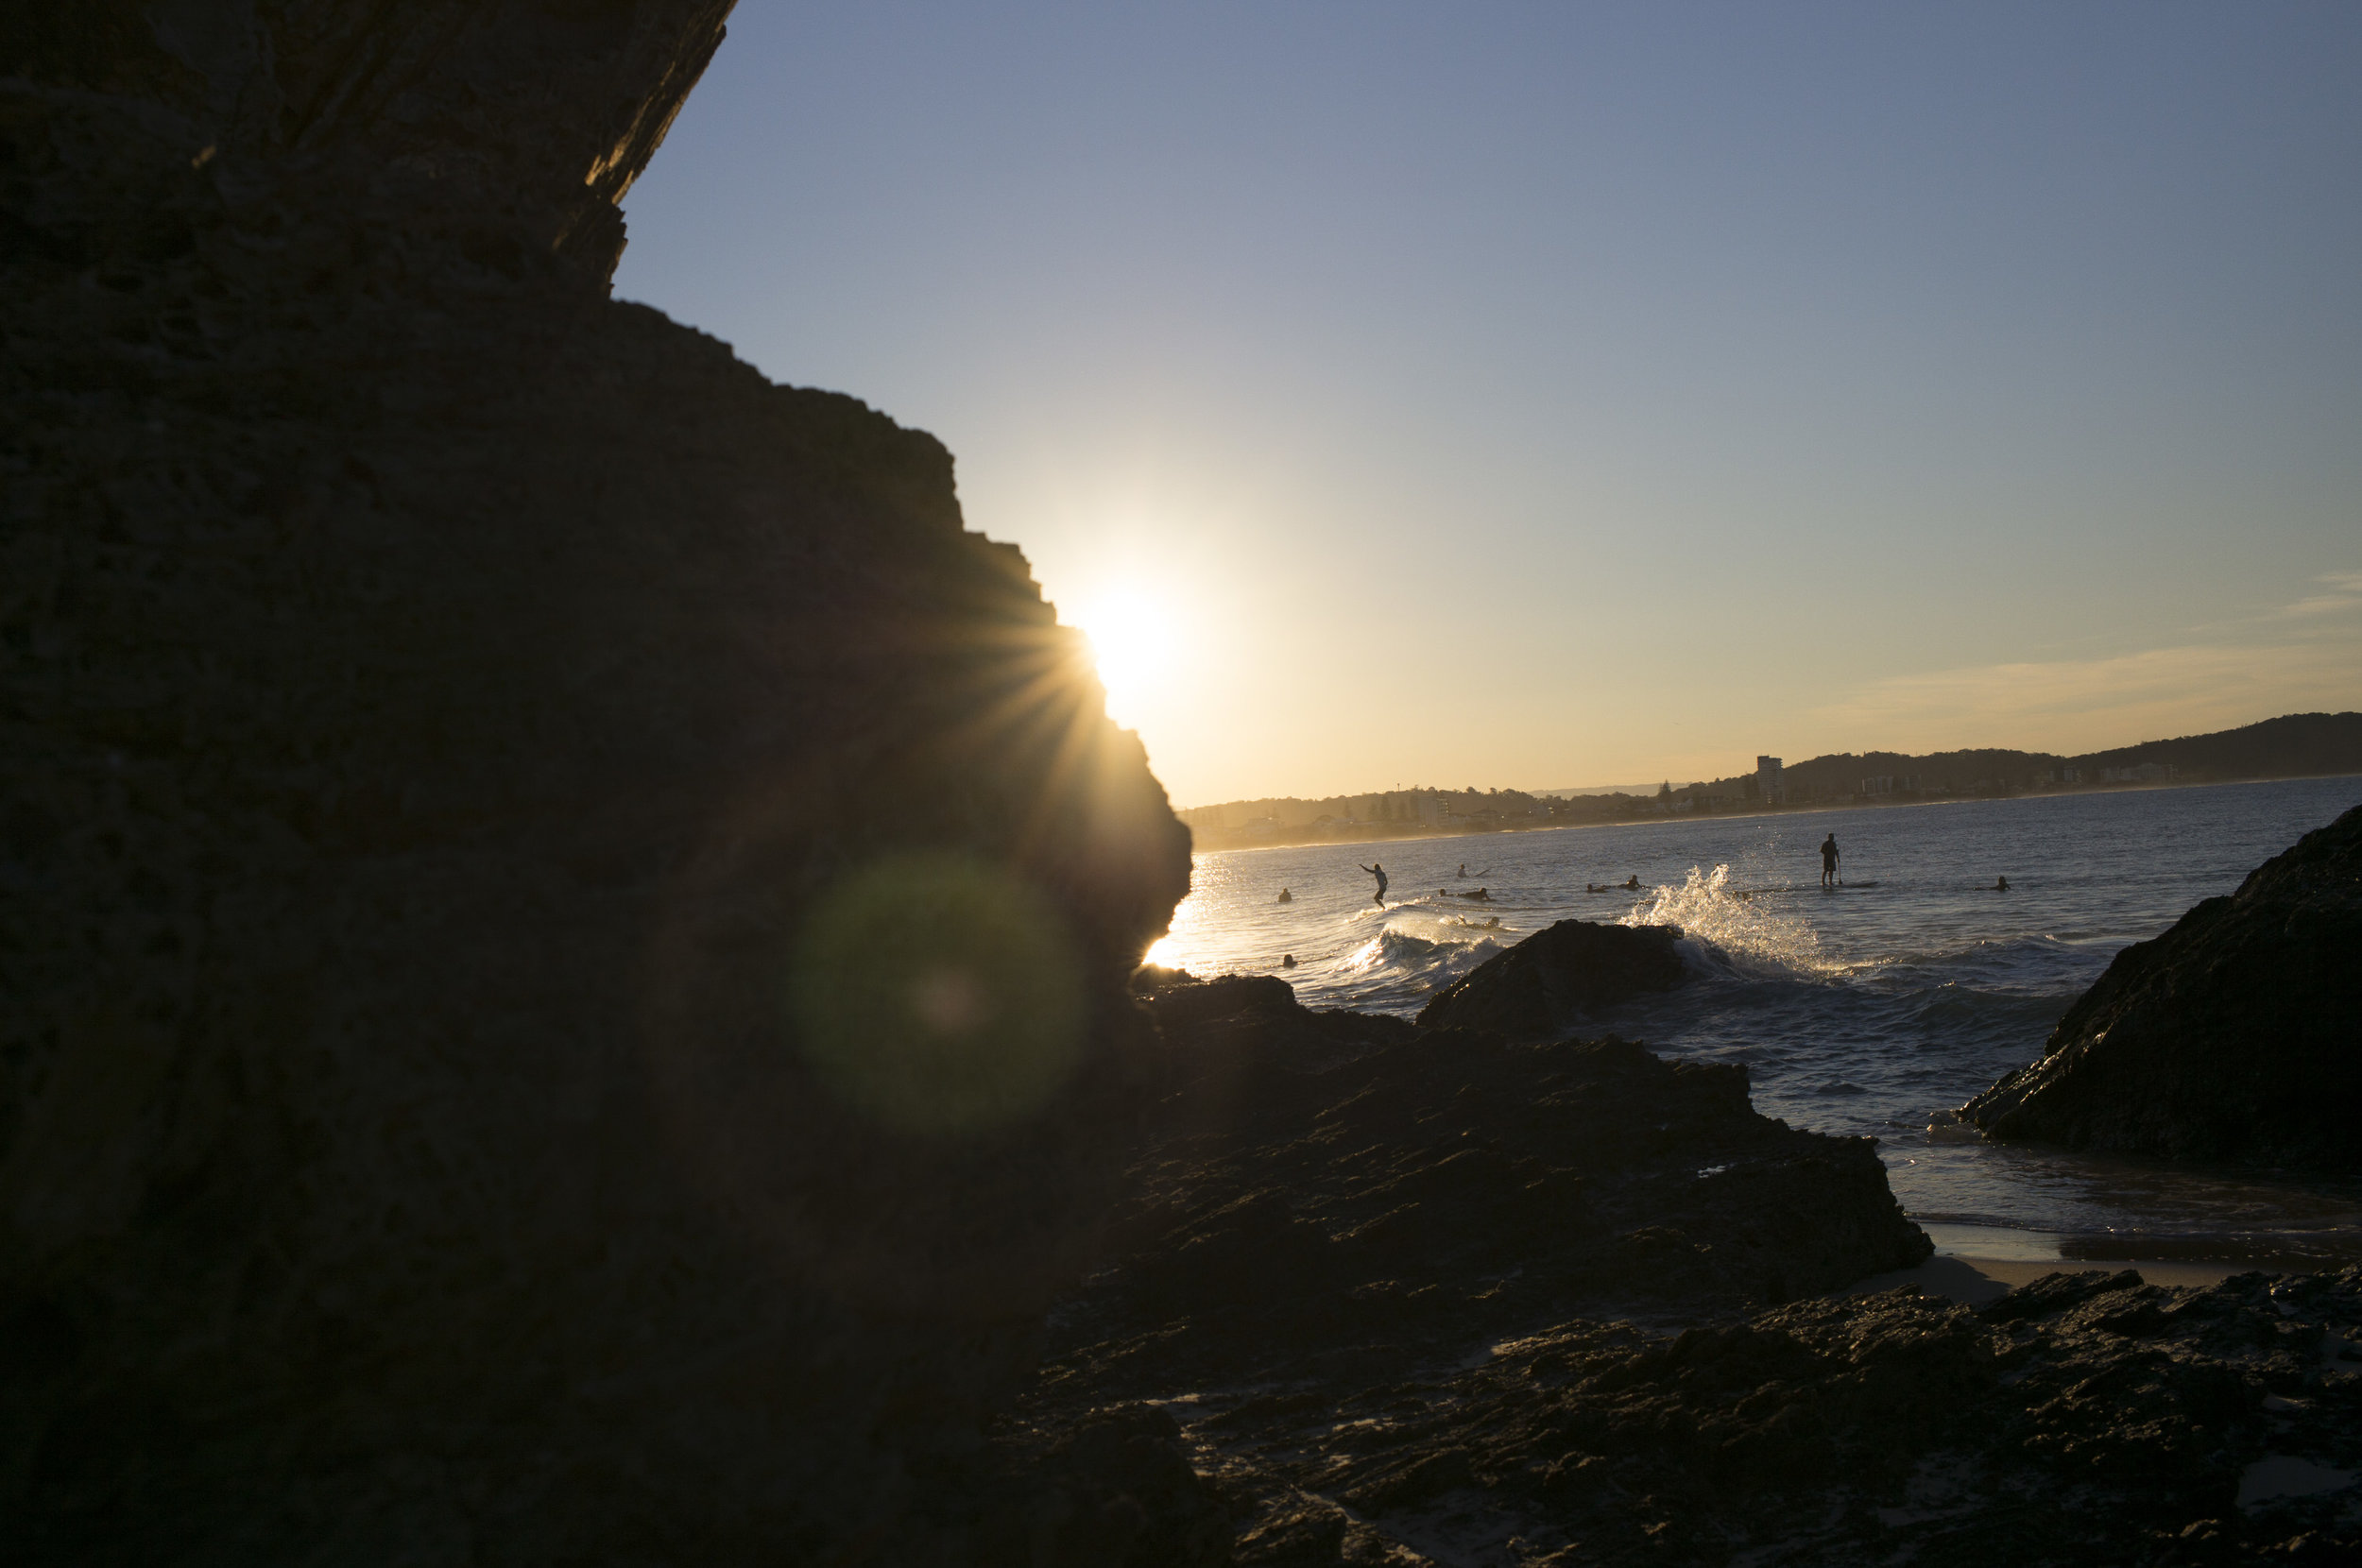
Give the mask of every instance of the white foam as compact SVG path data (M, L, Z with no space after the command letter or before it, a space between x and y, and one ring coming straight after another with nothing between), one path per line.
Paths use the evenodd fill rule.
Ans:
M1705 874L1693 865L1682 886L1659 885L1649 899L1624 915L1618 923L1629 927L1677 926L1739 974L1766 978L1802 977L1827 980L1850 975L1861 966L1843 963L1824 951L1811 925L1801 917L1772 914L1729 890L1729 868L1725 863Z

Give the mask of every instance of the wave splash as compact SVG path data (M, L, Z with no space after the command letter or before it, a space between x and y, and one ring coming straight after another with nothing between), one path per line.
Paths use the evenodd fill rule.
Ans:
M1707 874L1693 865L1682 886L1659 885L1651 899L1624 915L1617 923L1628 926L1675 926L1734 971L1750 978L1806 978L1825 980L1850 976L1859 968L1827 953L1811 925L1802 917L1775 914L1758 908L1749 896L1729 890L1729 867L1722 863Z
M1363 994L1371 999L1415 997L1444 986L1503 949L1490 932L1472 940L1430 939L1390 928L1379 932L1353 951L1338 965L1339 973L1357 985L1373 989ZM1468 923L1470 932L1487 929Z

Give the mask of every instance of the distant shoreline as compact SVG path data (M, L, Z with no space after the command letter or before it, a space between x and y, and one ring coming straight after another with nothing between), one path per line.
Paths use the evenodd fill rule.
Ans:
M2125 783L2035 791L1997 795L1960 795L1908 800L1874 799L1846 802L1819 802L1727 811L1678 813L1680 819L1720 822L1871 810L1895 810L1980 804L1997 804L2082 796L2221 788L2261 783L2362 778L2362 773L2292 775L2163 783ZM1653 813L1618 820L1489 827L1449 830L1430 828L1375 836L1335 837L1310 834L1206 849L1192 843L1191 856L1258 852L1283 848L1331 847L1446 840L1487 839L1510 835L1665 826L1678 819L1675 813Z

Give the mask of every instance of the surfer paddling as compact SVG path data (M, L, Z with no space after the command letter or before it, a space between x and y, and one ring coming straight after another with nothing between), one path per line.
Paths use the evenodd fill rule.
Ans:
M1389 881L1387 874L1383 871L1381 863L1359 867L1376 878L1376 892L1374 900L1381 909L1385 907L1384 896Z

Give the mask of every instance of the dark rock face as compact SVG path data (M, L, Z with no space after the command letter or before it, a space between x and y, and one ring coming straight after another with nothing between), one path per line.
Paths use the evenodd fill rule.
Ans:
M1867 1145L1797 1133L1749 1112L1740 1071L1674 1065L1615 1039L1532 1047L1383 1018L1295 1010L1258 980L1153 983L1172 1058L1105 1269L1051 1314L1051 1358L1000 1441L1053 1463L1096 1431L1124 1435L1126 1492L1109 1501L1080 1475L1062 1519L1156 1518L1172 1562L1213 1563L1204 1522L1226 1514L1239 1564L1886 1564L2345 1563L2362 1547L2362 1272L2279 1281L2249 1274L2206 1291L2152 1287L2132 1272L2049 1276L1974 1312L1905 1288L1846 1301L1814 1293L1926 1255L1927 1242L1897 1214Z
M1276 979L1144 973L1138 981L1165 1046L1130 1194L1108 1227L1110 1264L1051 1314L1049 1367L996 1442L996 1466L1034 1476L1109 1423L1130 1423L1128 1491L1106 1498L1112 1479L1059 1481L1070 1525L1043 1527L1043 1560L1219 1563L1236 1547L1251 1562L1385 1561L1387 1540L1358 1517L1424 1501L1468 1480L1461 1453L1407 1449L1374 1491L1349 1499L1356 1515L1241 1457L1292 1435L1318 1411L1386 1404L1391 1390L1512 1339L1608 1306L1686 1315L1734 1312L1920 1261L1929 1243L1899 1212L1870 1144L1796 1132L1750 1110L1743 1068L1668 1064L1618 1039L1525 1047L1469 1031L1428 1031L1399 1018L1304 1010ZM1162 1524L1106 1557L1059 1556L1108 1519L1139 1513ZM1171 1403L1188 1429L1163 1438L1143 1429L1148 1411Z
M1056 1336L1070 1350L1060 1379L1095 1396L1166 1397L1204 1386L1312 1378L1355 1386L1604 1306L1703 1314L1790 1299L1922 1260L1930 1244L1899 1212L1870 1143L1798 1132L1752 1111L1742 1067L1668 1063L1618 1039L1523 1046L1467 1031L1426 1031L1399 1019L1273 1004L1255 981L1215 981L1241 1003L1182 1021L1165 1015L1168 996L1202 1007L1189 987L1151 997L1164 1026L1170 1077L1108 1243L1119 1261L1058 1310Z
M2135 1273L2052 1275L1976 1312L1904 1289L1851 1300L1811 1300L1667 1336L1622 1322L1566 1321L1452 1363L1435 1360L1374 1380L1193 1388L1184 1409L1185 1437L1241 1518L1240 1564L1490 1563L1943 1565L2346 1564L2362 1553L2362 1269L2341 1274L2279 1282L2251 1273L2204 1291L2148 1287Z
M0 21L0 75L38 86L9 94L16 154L53 155L99 177L77 192L46 191L37 223L12 239L53 259L140 227L150 246L188 240L186 211L140 212L124 197L165 192L174 162L216 172L184 188L223 196L265 223L312 266L348 267L355 258L332 254L338 243L400 251L428 269L557 276L603 284L623 245L617 203L644 167L719 43L734 0L416 0L398 6L277 0L34 0ZM133 127L178 156L161 162L127 134Z
M773 387L714 342L603 294L621 233L613 208L719 38L724 3L482 0L402 6L108 2L10 9L0 48L0 1532L14 1561L819 1560L841 1549L908 1558L928 1469L962 1455L1031 1362L1043 1304L1077 1272L1138 1101L1142 1029L1125 977L1188 884L1187 836L1014 551L964 531L944 449L845 398ZM863 1005L875 1029L829 1034Z
M2158 939L2128 947L2053 1031L2040 1060L2007 1077L1959 1113L1991 1136L2199 1160L2244 1160L2330 1168L2362 1169L2362 808L2356 808L2251 873L2235 895L2202 901Z
M1168 1030L1244 1014L1301 1014L1292 986L1278 977L1227 975L1203 980L1185 972L1144 967L1133 978L1133 991L1148 1002L1158 1023Z
M1424 1026L1491 1031L1517 1040L1539 1038L1572 1026L1587 1014L1642 994L1672 990L1688 978L1676 946L1683 932L1672 927L1630 928L1568 919L1539 931L1469 972L1426 1003L1417 1019Z

